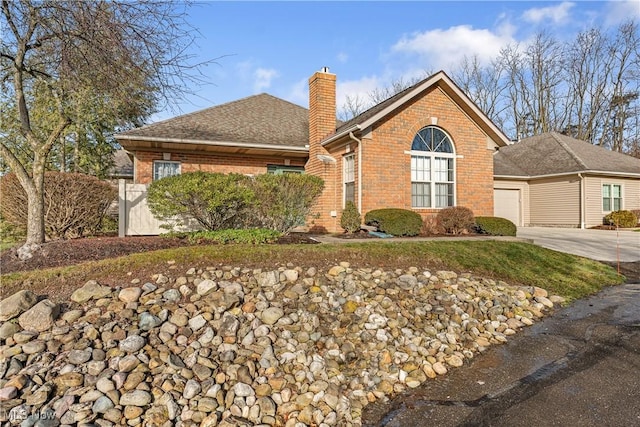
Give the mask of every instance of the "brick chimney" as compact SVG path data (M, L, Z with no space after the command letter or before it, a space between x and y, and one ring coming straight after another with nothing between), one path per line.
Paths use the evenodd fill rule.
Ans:
M336 126L336 75L330 73L328 67L324 67L309 78L309 132L310 154L315 148L319 148L319 142L329 135L335 132Z
M324 67L319 71L313 74L309 80L309 158L305 168L306 172L321 177L325 183L324 191L316 203L314 217L314 227L319 230L334 231L337 226L336 214L338 207L336 200L337 163L325 148L320 145L321 141L336 131L336 75L330 73L328 67Z

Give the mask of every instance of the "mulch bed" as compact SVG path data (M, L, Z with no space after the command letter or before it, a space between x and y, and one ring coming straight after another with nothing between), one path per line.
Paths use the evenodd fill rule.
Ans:
M27 261L20 261L16 255L16 247L0 252L0 274L6 274L14 272L26 271L73 265L87 261L92 261L123 256L135 253L186 246L191 245L187 239L151 236L121 238L117 237L101 237L74 239L48 242ZM279 239L275 244L317 244L312 235L304 233L292 233ZM620 263L621 273L625 275L628 283L640 283L640 262ZM346 233L335 235L335 237L346 239L375 238L366 233L356 233L352 235ZM618 268L617 263L607 263L614 268ZM438 237L447 237L440 234Z
M103 237L83 238L46 242L34 255L31 259L24 261L18 259L16 251L19 245L0 253L0 273L5 274L15 272L26 271L73 265L87 261L95 261L108 258L113 258L136 253L187 246L193 246L186 238L151 236L131 236L126 238L112 237ZM316 244L320 242L312 239L310 235L303 233L292 233L282 237L274 244Z

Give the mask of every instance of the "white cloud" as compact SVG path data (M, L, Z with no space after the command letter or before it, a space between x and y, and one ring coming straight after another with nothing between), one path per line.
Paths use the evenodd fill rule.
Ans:
M439 29L417 33L401 38L392 48L392 52L420 56L424 62L423 67L435 70L446 69L457 64L466 56L476 55L481 59L489 60L497 55L502 47L512 42L513 27L509 25L502 25L497 33L486 29L475 29L468 25L460 25L445 30Z
M565 22L570 17L569 12L576 4L572 2L563 2L556 6L551 6L547 7L527 9L522 16L525 21L536 24L549 20L556 24Z
M255 92L260 92L264 90L269 88L273 79L279 77L279 72L274 69L268 69L259 67L253 73L254 82L253 86Z
M341 63L345 63L348 61L349 57L349 56L347 53L343 52L339 52L336 57L337 61Z
M351 97L353 99L357 98L368 104L370 99L369 96L375 89L383 88L385 86L385 82L378 76L365 76L357 80L338 81L336 89L336 102L338 109L342 106L345 105L347 97Z
M606 8L607 8L605 20L606 25L614 26L631 19L640 19L640 3L636 0L629 0L625 1L610 1L606 3Z

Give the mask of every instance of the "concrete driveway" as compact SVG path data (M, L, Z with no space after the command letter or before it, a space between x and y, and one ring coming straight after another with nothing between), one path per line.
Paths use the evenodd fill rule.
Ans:
M603 230L536 227L519 227L517 233L517 237L533 240L534 244L561 252L569 253L589 258L594 260L616 262L614 261L629 262L640 261L640 232L634 232L629 230L617 231Z

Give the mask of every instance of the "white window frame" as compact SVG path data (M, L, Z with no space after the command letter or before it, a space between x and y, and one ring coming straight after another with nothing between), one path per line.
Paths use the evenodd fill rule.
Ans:
M167 177L181 174L181 162L177 161L154 160L153 164L152 175L153 181L155 181ZM165 165L177 165L177 169L176 173L171 174L167 175L159 176L159 172L157 168L160 164Z
M448 137L453 153L446 153L434 151L410 150L404 152L410 155L411 195L411 205L413 209L443 209L449 207L456 206L457 202L456 179L456 174L457 166L455 148L451 136L441 128L437 128ZM429 191L428 206L424 206L414 203L417 197L414 193L414 184L428 185ZM438 184L445 184L451 186L451 204L438 206L438 198L436 191ZM435 169L439 161L445 160L448 166L450 161L451 169L447 168L447 180L438 180L437 174L443 171ZM427 162L430 167L421 169L414 167L420 158ZM448 171L451 170L450 177ZM424 199L424 196L419 197Z
M343 207L346 207L346 202L350 200L355 203L355 153L351 153L343 156ZM353 189L353 200L347 198L347 185L351 185Z
M602 200L602 209L603 213L608 213L624 209L623 202L623 185L614 183L603 183L601 188ZM608 200L610 210L606 210L604 205L605 203L605 187L609 187L609 195L606 199ZM614 197L614 187L619 187L619 197ZM619 204L618 209L615 209L615 201L619 199Z
M411 183L412 187L411 196L411 200L412 208L417 209L442 209L456 205L456 183L455 179L456 163L456 155L452 153L434 153L423 151L407 151L411 156ZM452 205L437 206L437 199L436 190L437 184L445 184L453 186L453 190ZM414 204L414 199L413 184L429 184L429 206L419 206ZM437 171L435 166L438 160L450 160L452 165L451 174L453 179L444 181L436 179ZM429 175L420 180L416 173L417 169L414 168L414 160L417 160L419 157L429 161L429 166L428 171L422 171L427 173Z

